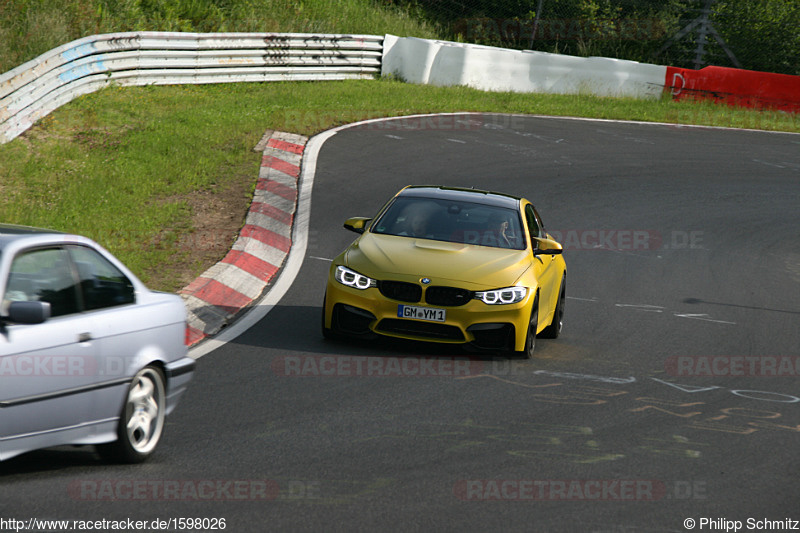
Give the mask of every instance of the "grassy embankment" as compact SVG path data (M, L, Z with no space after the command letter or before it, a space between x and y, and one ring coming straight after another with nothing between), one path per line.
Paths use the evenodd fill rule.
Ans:
M405 84L394 80L344 82L247 84L127 88L113 88L82 97L54 112L21 137L0 147L0 221L48 227L85 234L104 244L155 289L174 291L222 257L218 254L233 242L255 183L260 157L251 150L267 128L310 135L334 126L368 118L430 112L476 111L577 116L752 128L800 132L796 115L752 111L705 104L573 96L486 93L464 88L440 88ZM407 14L383 10L367 0L305 2L303 10L291 2L241 1L230 5L283 5L286 17L270 14L275 23L252 27L234 23L236 18L247 18L244 10L216 28L228 31L309 31L407 34L433 36L433 29L410 19ZM102 24L82 26L81 34L142 29L134 24L110 21L108 13L94 10ZM239 213L228 213L236 221L216 224L214 206L241 205ZM168 20L154 29L216 31L197 24L168 24ZM9 34L8 7L0 11L0 37ZM71 33L66 25L58 42L41 45L51 48L82 35ZM210 239L219 245L211 255L201 252Z

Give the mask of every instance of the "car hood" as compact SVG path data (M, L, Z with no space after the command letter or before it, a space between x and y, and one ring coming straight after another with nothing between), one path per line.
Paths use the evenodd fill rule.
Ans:
M379 279L392 276L397 279L429 277L435 285L445 281L456 282L461 286L475 290L481 290L513 285L530 265L527 250L515 250L407 237L365 233L344 253L344 260L348 266L365 275Z

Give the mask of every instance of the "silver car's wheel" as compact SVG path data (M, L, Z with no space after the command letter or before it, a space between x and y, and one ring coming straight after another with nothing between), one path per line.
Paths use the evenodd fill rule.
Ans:
M101 454L112 459L133 463L145 460L155 449L163 433L166 403L164 378L160 370L153 367L146 367L135 375L129 387L118 425L118 441L99 447Z

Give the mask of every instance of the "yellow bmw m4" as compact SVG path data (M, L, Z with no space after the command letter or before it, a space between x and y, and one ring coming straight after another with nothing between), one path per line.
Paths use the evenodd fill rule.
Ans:
M526 199L499 193L470 189L429 186L409 186L397 193L372 219L359 217L347 219L344 227L361 235L332 262L323 305L322 330L326 338L385 336L433 342L468 344L481 350L517 354L529 358L533 356L536 336L555 338L561 333L565 303L566 268L561 245L548 235L534 206Z

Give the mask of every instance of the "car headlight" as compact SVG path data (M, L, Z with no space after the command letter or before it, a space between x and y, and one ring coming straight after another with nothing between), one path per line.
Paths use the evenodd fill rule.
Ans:
M377 281L343 266L338 266L335 271L335 279L342 284L351 287L362 290L377 286Z
M527 288L516 286L493 290L476 292L474 297L487 304L492 305L500 305L517 303L523 300L527 293Z

